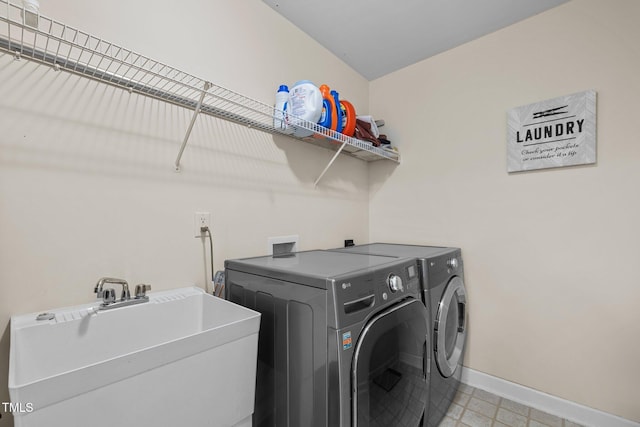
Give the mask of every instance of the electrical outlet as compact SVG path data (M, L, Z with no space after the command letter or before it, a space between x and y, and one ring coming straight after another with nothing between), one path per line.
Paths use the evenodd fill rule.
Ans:
M210 218L210 212L195 212L194 217L194 237L198 238L204 236L205 232L201 231L201 227L209 227L211 233Z

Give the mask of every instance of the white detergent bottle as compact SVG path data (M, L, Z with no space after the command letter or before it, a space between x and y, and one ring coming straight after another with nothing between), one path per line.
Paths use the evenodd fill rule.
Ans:
M276 94L274 109L274 123L273 125L276 130L283 133L289 134L293 133L293 129L287 125L287 113L289 97L289 90L287 85L280 85L280 86Z
M289 125L293 127L293 134L298 137L304 137L312 135L314 133L313 129L321 116L323 103L322 95L318 87L308 80L303 80L295 83L289 92L288 113Z

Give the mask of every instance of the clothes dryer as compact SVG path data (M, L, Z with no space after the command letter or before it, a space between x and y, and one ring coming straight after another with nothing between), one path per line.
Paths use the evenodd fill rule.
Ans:
M261 257L226 261L226 295L229 300L262 313L259 337L256 396L253 425L275 427L348 427L422 426L427 417L429 385L428 372L430 365L429 319L426 308L420 299L419 269L414 259L323 251L306 251L283 257Z
M460 248L378 243L335 249L339 252L416 258L420 271L423 302L430 312L432 349L433 353L430 376L430 398L428 426L437 427L445 415L456 394L460 382L467 328L467 298L464 282L463 265Z

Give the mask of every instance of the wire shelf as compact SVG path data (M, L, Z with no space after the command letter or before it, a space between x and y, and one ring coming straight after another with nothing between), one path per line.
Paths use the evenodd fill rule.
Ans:
M23 58L52 66L57 70L63 70L193 110L195 113L176 162L177 169L197 113L203 113L274 134L290 135L291 128L284 130L275 128L273 117L278 111L272 106L250 98L187 73L44 16L27 11L21 6L6 0L0 0L0 50L14 55L17 59ZM312 132L315 137L302 140L354 156L366 161L386 159L400 162L399 153L372 146L369 142L358 140L296 117L288 117L290 123L295 123L294 129L300 128ZM333 142L321 142L322 138Z

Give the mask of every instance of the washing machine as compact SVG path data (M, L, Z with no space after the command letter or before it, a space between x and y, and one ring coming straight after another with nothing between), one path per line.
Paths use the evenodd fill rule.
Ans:
M226 298L234 302L262 313L259 336L256 392L253 425L273 427L354 427L422 426L427 418L429 399L430 338L428 312L421 300L419 269L415 259L324 251L306 251L283 256L268 256L225 261Z
M341 252L416 258L420 271L422 294L422 300L430 313L432 349L433 353L430 376L430 397L428 426L437 427L445 415L455 396L460 383L467 327L467 297L464 284L463 263L460 248L380 243L375 243L336 249Z

